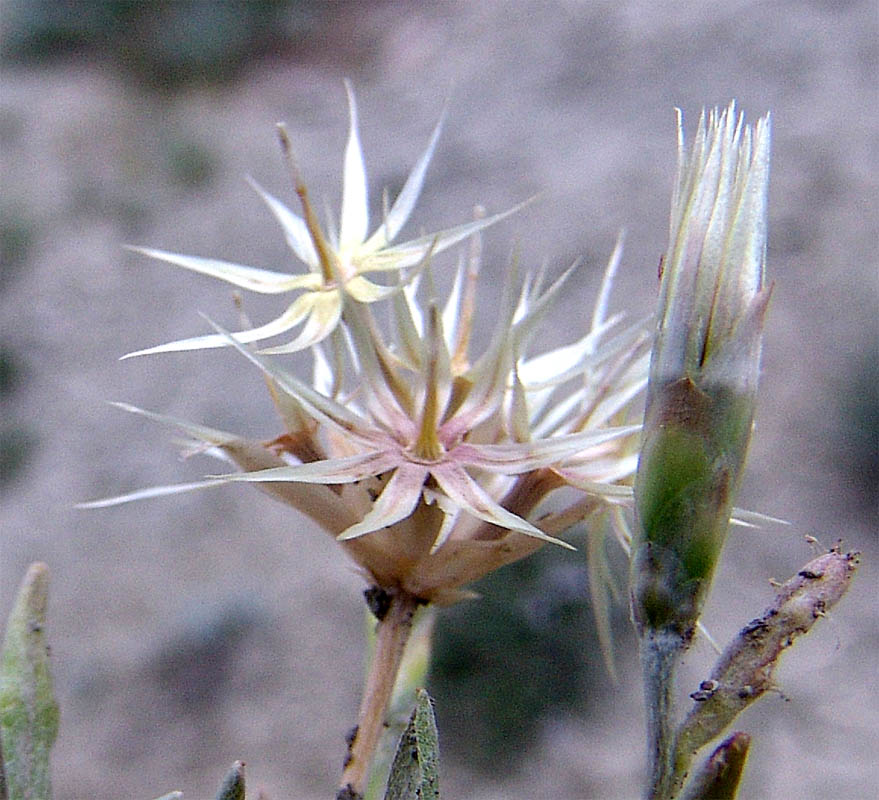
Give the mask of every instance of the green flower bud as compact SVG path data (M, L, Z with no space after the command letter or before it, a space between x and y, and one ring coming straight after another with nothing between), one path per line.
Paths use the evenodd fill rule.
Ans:
M659 317L650 370L642 445L635 485L636 533L632 580L633 610L638 629L671 630L687 638L693 630L723 544L751 432L758 376L763 325L770 289L763 286L769 156L769 119L761 119L754 128L744 126L733 106L701 118L694 145L687 153L680 132L678 175L672 206L669 244L661 276Z

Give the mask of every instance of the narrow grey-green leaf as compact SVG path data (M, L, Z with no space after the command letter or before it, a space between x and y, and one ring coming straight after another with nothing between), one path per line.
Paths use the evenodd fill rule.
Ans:
M8 800L48 800L51 796L49 756L58 731L59 709L53 694L48 659L48 647L44 633L48 598L48 567L39 561L30 566L23 580L9 620L0 661L0 739L2 743L3 764Z
M391 769L385 800L439 800L438 763L439 758L438 737L432 701L426 690L416 689L416 705L409 722L401 737Z
M167 793L155 800L183 800L183 792L178 790Z
M216 796L216 800L245 800L245 779L244 770L245 764L241 761L236 761L224 779Z

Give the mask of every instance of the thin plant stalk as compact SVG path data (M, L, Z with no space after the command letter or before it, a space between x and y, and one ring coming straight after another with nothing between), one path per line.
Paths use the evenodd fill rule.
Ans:
M671 797L674 771L675 720L674 679L679 658L684 649L679 636L665 632L651 632L641 639L641 660L643 664L648 748L648 769L649 779L647 795L650 799Z
M344 768L336 800L358 800L364 797L375 752L385 727L385 718L402 661L406 645L411 634L414 615L421 601L407 592L398 591L388 595L389 603L378 622L374 657L369 667L356 727L349 737L349 745Z

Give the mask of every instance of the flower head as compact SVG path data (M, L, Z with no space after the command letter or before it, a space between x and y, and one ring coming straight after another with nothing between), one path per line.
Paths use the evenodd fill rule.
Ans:
M456 377L452 370L452 355L442 329L441 314L433 303L427 307L420 332L407 302L397 306L398 328L410 332L406 348L415 359L407 364L369 333L369 319L352 320L349 327L358 373L359 402L342 403L312 390L267 360L242 348L242 352L262 369L276 387L330 434L346 441L342 456L238 475L229 479L259 483L285 481L325 484L348 484L373 479L375 496L371 509L357 523L338 533L339 540L349 540L387 528L411 516L419 503L436 504L446 517L435 532L430 552L435 553L451 534L462 512L482 522L567 546L512 511L503 507L473 475L484 475L482 483L489 484L492 476L513 477L561 465L591 452L597 457L601 446L636 433L638 426L607 427L603 425L535 439L513 440L513 392L527 392L526 388L514 385L513 350L520 327L528 323L529 310L515 323L512 305L500 316L495 344L480 362Z
M278 126L281 145L291 171L303 216L299 216L253 181L253 185L280 224L293 254L309 268L306 274L292 275L210 258L177 254L151 248L133 247L133 251L221 280L246 290L264 294L283 294L296 291L301 293L278 318L264 325L233 334L233 340L243 343L259 342L282 334L304 323L296 339L272 349L273 353L304 350L328 337L338 326L347 302L371 303L389 298L407 281L429 253L436 254L517 211L520 205L499 214L393 245L415 207L441 131L442 121L436 125L427 147L414 166L392 206L386 211L382 222L370 236L367 177L359 135L356 102L352 86L346 81L350 122L349 134L344 156L343 191L338 233L324 232L310 202L308 192L292 154L291 144L285 126ZM221 347L232 343L226 335L210 334L172 342L130 353L126 357L157 353ZM379 284L365 276L383 273L397 274L396 283Z
M351 91L351 130L346 157L344 200L338 239L324 236L314 218L297 169L293 174L305 214L301 219L264 194L292 245L313 271L298 278L164 254L158 257L250 287L301 288L305 297L321 298L321 317L314 305L304 331L292 345L258 353L247 344L283 330L283 321L233 335L216 326L214 334L141 352L230 345L263 372L285 429L268 442L251 441L223 431L124 406L184 432L192 440L191 452L208 452L233 463L239 470L192 483L148 489L86 505L97 506L241 482L252 483L306 515L335 537L375 584L433 602L450 602L460 597L464 585L551 542L567 546L560 537L568 528L617 503L630 501L638 425L632 424L638 396L646 384L648 337L641 323L623 327L621 315L607 315L608 294L622 251L615 249L589 327L571 345L535 353L536 333L577 265L549 283L542 272L527 275L519 285L512 269L496 314L494 330L484 351L474 357L471 344L481 255L480 231L499 218L477 214L472 223L396 246L390 245L414 205L437 133L378 230L366 238L365 185ZM431 258L439 251L468 236L469 256L461 258L448 299L441 306L433 290ZM311 382L284 370L278 351L309 346L315 363ZM376 288L363 273L416 268L393 286ZM387 299L391 314L379 319L370 300ZM550 507L543 502L558 492L559 501Z
M693 145L688 153L680 133L678 176L672 206L669 244L661 279L659 319L650 370L643 440L635 486L636 550L633 568L633 608L639 625L654 629L670 628L686 636L696 622L727 531L734 495L740 478L752 426L765 312L771 290L763 284L767 224L766 217L769 165L769 119L764 117L753 128L745 126L732 105L701 119Z
M770 125L768 116L747 127L732 103L727 109L702 116L689 154L685 146L683 128L679 122L679 164L671 211L669 244L660 287L660 315L651 368L651 387L657 388L684 375L704 383L724 383L752 395L756 392L763 316L769 293L764 284L767 230Z

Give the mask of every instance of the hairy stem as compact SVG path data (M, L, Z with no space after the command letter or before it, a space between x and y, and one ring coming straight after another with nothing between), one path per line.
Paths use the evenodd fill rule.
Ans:
M674 769L675 727L674 679L679 656L687 644L679 634L669 631L646 629L641 637L641 656L645 693L649 778L645 795L647 800L669 800L672 796Z
M403 657L405 647L411 633L414 614L420 602L416 597L406 592L398 590L387 594L389 604L383 610L377 629L375 651L368 673L358 717L357 726L348 737L349 746L344 768L336 800L358 800L364 796L374 755L385 726L385 717Z

